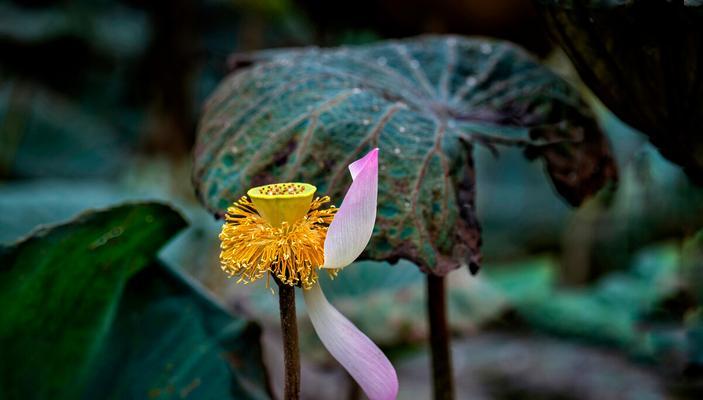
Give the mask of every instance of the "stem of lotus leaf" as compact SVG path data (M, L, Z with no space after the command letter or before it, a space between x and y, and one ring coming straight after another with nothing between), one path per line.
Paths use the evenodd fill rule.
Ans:
M295 287L282 283L277 281L279 289L279 302L281 326L283 343L285 378L283 399L288 400L298 400L300 397L300 362L298 336L295 301Z
M450 349L450 334L446 312L446 295L445 278L437 276L427 273L427 307L430 331L430 340L434 395L434 400L454 400L454 389L452 365Z

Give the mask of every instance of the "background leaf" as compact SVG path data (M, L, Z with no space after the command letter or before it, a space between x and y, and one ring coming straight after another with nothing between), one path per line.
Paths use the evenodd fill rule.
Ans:
M680 254L674 245L660 245L639 252L629 270L609 273L592 286L583 288L559 288L554 276L558 266L553 260L545 259L487 268L484 275L487 281L510 300L510 305L527 324L537 330L564 337L576 338L587 342L614 345L633 355L652 357L660 350L654 341L660 333L655 327L646 325L651 314L656 313L666 299L676 294L680 287Z
M626 122L647 135L664 156L683 167L687 174L698 183L703 183L703 141L699 133L703 120L703 82L701 76L701 60L703 56L703 3L699 0L676 2L636 0L624 1L587 1L535 0L552 36L562 47L583 80L605 105Z
M259 63L227 78L209 100L196 143L194 179L203 203L213 212L220 213L249 187L274 181L304 180L316 184L320 192L340 198L349 181L346 165L374 146L381 149L379 216L367 257L383 260L410 259L426 271L442 275L463 263L478 266L480 236L474 208L475 186L471 149L474 143L524 145L529 157L542 157L559 192L575 205L616 175L607 144L577 92L514 45L505 42L451 37L423 37L410 40L381 42L374 45L322 50L317 48L263 52L244 57Z
M192 281L162 265L149 267L129 281L111 331L100 355L93 368L94 375L84 397L119 399L133 398L178 399L188 398L201 399L269 399L265 370L261 362L260 328L255 324L231 316L192 287Z
M41 230L29 239L3 251L0 274L0 306L3 310L0 320L0 338L4 352L0 366L3 382L2 387L11 398L55 398L75 396L84 381L87 367L107 332L123 288L129 277L148 264L158 250L172 235L185 226L183 218L165 205L147 204L139 206L124 206L100 213L82 215L74 223Z
M73 177L90 178L114 176L127 165L128 153L130 146L128 135L110 124L106 119L81 109L80 104L38 85L17 80L4 82L0 86L0 116L5 123L0 131L0 173L7 176L32 177Z
M90 386L90 398L120 397L183 397L197 390L207 398L266 398L263 368L260 363L256 328L230 316L210 303L192 286L165 272L165 267L151 266L158 249L185 225L183 218L170 207L155 203L136 203L81 215L72 222L50 228L42 228L26 240L3 248L0 257L0 347L4 350L0 365L2 398L77 398ZM136 372L125 366L139 364L154 368L139 372L139 381L130 375ZM236 376L228 360L238 368Z

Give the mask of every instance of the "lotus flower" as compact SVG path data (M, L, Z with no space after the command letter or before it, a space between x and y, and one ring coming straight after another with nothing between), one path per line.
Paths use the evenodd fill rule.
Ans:
M222 269L231 276L239 277L237 282L246 283L274 275L280 283L302 288L309 316L316 332L324 345L357 382L370 400L394 399L397 395L398 385L396 373L390 362L376 345L328 302L318 282L318 270L325 268L333 277L341 269L352 263L361 253L369 242L375 224L378 183L378 149L374 149L362 158L348 165L353 181L340 207L321 208L331 200L328 196L313 198L317 188L305 183L283 183L254 187L228 209L220 236L222 249L220 257Z

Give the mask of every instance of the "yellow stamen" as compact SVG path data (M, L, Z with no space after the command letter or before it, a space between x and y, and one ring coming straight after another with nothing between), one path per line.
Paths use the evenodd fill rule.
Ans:
M317 282L318 276L317 271L324 262L324 242L328 228L337 210L334 206L327 209L319 209L323 205L331 200L327 196L308 201L305 211L298 219L293 217L302 203L297 201L300 197L290 197L302 194L307 195L309 188L313 188L310 199L314 193L314 186L303 184L292 184L301 185L302 189L270 185L253 189L248 192L253 201L243 197L228 208L220 237L221 243L220 261L222 269L231 276L238 276L237 282L250 283L272 273L282 282L289 285L310 288ZM269 221L270 215L281 215L280 224L276 226ZM272 211L268 218L264 217L260 204ZM332 276L336 275L336 270L329 270ZM276 210L275 206L286 209L286 211ZM289 193L284 190L301 191L294 193Z
M270 224L275 227L279 227L285 222L292 224L296 222L305 216L311 204L313 196L316 190L315 186L303 183L279 183L252 188L247 193L260 215Z

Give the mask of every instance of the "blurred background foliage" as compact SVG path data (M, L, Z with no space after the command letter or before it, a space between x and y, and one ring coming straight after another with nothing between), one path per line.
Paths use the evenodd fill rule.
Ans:
M567 59L550 44L531 3L525 0L345 1L283 0L67 1L25 0L0 3L0 271L1 345L15 347L0 360L3 381L0 398L95 397L126 398L263 398L281 393L280 349L275 299L263 285L235 286L217 267L219 223L196 202L190 180L190 151L202 102L237 60L230 56L238 51L311 44L335 45L434 32L498 36L521 43L588 95ZM623 124L589 95L618 162L620 182L574 210L556 195L540 164L526 161L520 150L503 149L498 157L479 145L476 150L477 206L483 229L483 270L473 278L463 269L450 274L449 301L459 398L610 399L700 398L703 391L703 189L690 183L680 169L663 158L640 133ZM430 398L422 274L406 260L391 268L365 261L323 284L332 301L391 355L401 378L401 398ZM353 398L359 393L320 346L301 310L304 398L339 398L340 386ZM153 228L153 220L172 221L141 250L134 241ZM106 262L84 247L100 239L113 242ZM184 221L169 207L133 202L159 199L183 213L189 226L177 234ZM76 370L53 375L48 364L69 362ZM40 384L20 377L25 373L47 377ZM128 204L74 218L79 212ZM116 276L90 273L91 268L109 269ZM37 231L37 226L58 223L62 226ZM74 312L89 303L83 314Z

